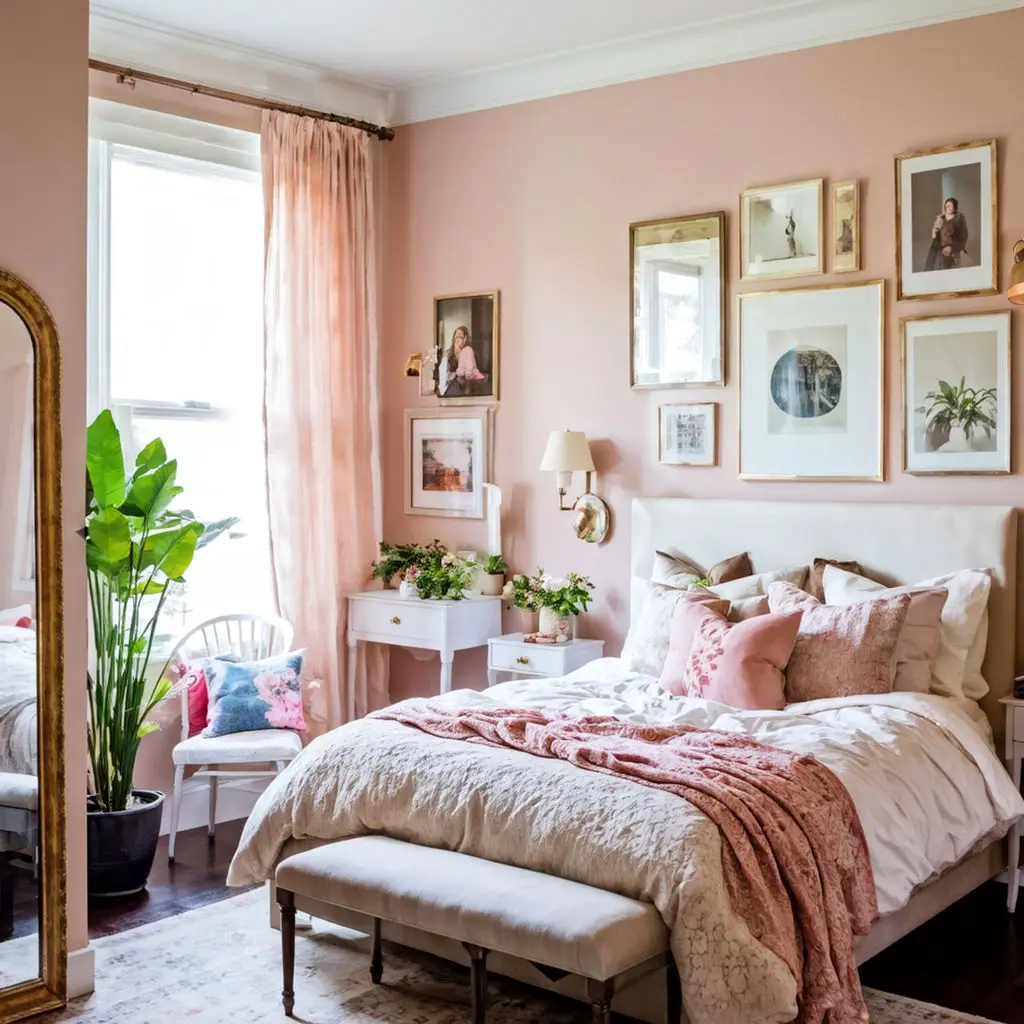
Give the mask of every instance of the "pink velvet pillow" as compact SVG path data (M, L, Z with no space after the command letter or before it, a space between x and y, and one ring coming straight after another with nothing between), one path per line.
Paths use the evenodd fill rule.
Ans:
M762 615L734 624L705 605L692 600L682 599L677 605L673 616L669 651L660 679L662 687L674 695L699 697L740 708L759 710L781 710L784 706L784 670L795 642L801 619L800 611Z
M207 727L209 716L209 698L207 682L201 664L180 663L176 668L178 685L187 688L187 699L190 737L202 732Z
M773 583L767 594L772 612L801 610L803 618L786 672L786 699L791 703L827 698L892 692L895 678L898 646L911 603L910 594L904 594L843 606L825 605L809 594L787 583Z

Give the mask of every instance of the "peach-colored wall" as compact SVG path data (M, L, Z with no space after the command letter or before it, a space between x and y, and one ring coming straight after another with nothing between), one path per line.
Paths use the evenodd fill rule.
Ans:
M61 335L63 382L64 589L67 741L68 941L72 951L88 944L85 874L85 722L86 599L81 542L75 533L81 522L84 481L86 284L86 209L88 0L4 0L0 25L0 220L0 264L23 277L39 292L54 314Z
M405 355L430 346L433 295L498 288L502 291L501 405L497 417L494 480L506 494L505 547L513 567L589 572L598 585L596 604L583 629L608 641L608 653L617 653L628 619L629 500L636 495L824 500L1024 503L1021 477L913 478L900 473L899 316L1007 308L1003 298L895 304L893 156L899 152L990 137L999 138L1001 261L1005 279L1013 241L1024 233L1024 126L1020 114L1024 11L1018 11L628 84L402 128L388 150L383 317L385 536L391 541L442 539L460 547L484 549L484 522L406 517L403 512L402 414L417 403L415 380L401 376ZM886 484L749 483L737 479L736 320L730 315L730 371L725 389L631 392L628 386L628 224L647 218L725 209L728 214L731 313L738 286L738 195L745 187L816 177L862 180L864 272L840 279L885 277L889 283ZM565 426L587 431L599 472L597 489L610 503L617 527L608 543L596 548L574 540L567 515L557 512L554 476L537 472L547 433ZM721 465L713 469L659 467L656 461L656 407L673 400L720 401ZM392 693L396 698L437 685L437 663L418 664L404 651L392 655ZM484 660L481 651L456 657L456 683L482 685ZM1017 386L1015 449L1024 441L1024 411ZM941 66L955 53L954 78L943 78Z

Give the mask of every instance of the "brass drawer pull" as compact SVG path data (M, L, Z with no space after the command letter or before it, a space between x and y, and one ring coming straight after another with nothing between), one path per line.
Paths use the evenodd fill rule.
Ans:
M525 665L529 664L529 658L524 656L518 656L515 661L519 664Z
M395 625L400 625L401 621L399 617L395 616L391 618L391 623Z

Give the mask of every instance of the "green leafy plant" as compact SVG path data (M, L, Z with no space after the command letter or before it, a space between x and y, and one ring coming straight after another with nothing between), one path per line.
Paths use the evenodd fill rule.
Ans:
M501 574L507 572L509 567L505 562L501 555L492 555L488 556L482 564L482 571L487 574L492 575Z
M539 569L531 576L519 574L506 584L502 596L516 607L524 610L535 611L545 607L551 608L563 617L579 614L587 610L595 586L589 578L581 574L570 572L564 577L554 577Z
M406 581L415 583L421 599L437 598L441 599L460 600L464 597L463 591L471 586L473 581L473 566L457 556L446 552L442 557L432 560L428 565L411 567L406 574Z
M965 437L969 442L980 427L990 438L996 427L996 388L975 389L965 386L965 377L961 377L959 385L953 385L943 380L938 380L938 390L928 392L925 396L925 403L915 410L925 415L927 429L948 432L954 426L959 425L963 430Z
M409 568L426 568L437 563L449 553L447 548L436 539L427 545L411 544L392 545L380 541L379 548L380 558L372 563L371 578L380 580L386 584L390 583L396 576L405 581Z
M120 436L110 411L102 411L87 432L87 472L86 561L95 652L95 671L88 674L88 744L95 794L95 806L102 811L125 810L131 799L135 762L142 737L159 728L147 719L155 707L171 690L170 680L147 684L146 675L159 617L171 582L182 582L196 551L239 522L235 517L204 525L189 511L169 508L183 491L176 483L177 461L168 459L161 439L152 440L138 455L132 476L127 479Z

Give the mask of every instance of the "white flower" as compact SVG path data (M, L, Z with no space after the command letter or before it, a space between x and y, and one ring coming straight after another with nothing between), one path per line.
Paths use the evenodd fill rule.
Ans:
M451 554L446 554L441 561L442 566L447 567L454 565L456 561L456 557Z

